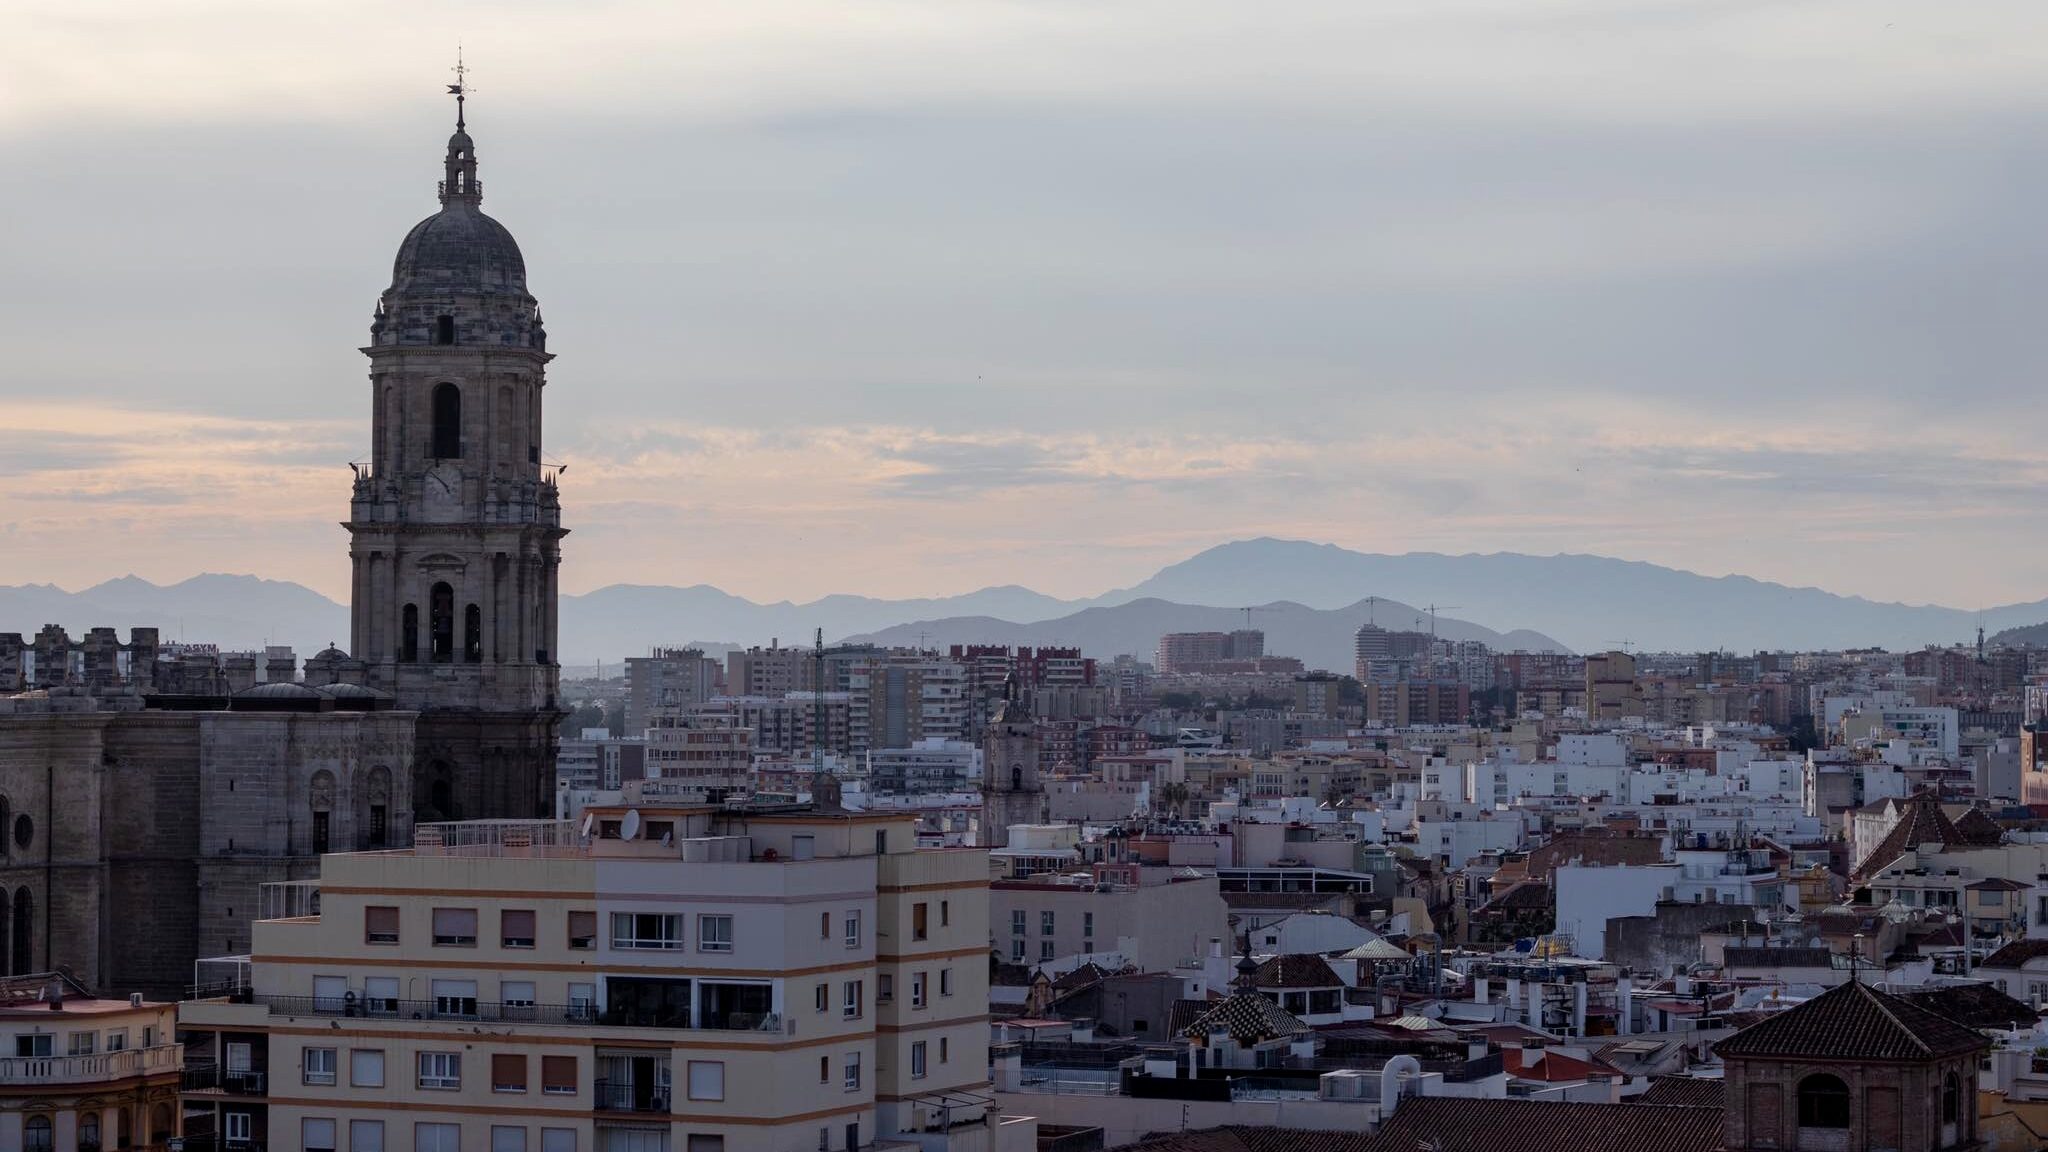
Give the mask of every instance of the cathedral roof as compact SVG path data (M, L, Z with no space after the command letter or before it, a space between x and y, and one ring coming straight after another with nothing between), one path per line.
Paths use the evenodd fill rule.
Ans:
M1713 1046L1719 1056L1836 1060L1914 1061L1973 1053L1990 1045L1979 1032L1908 1001L1852 980L1795 1007L1781 1011Z
M415 225L402 242L394 263L392 289L399 293L523 294L527 291L524 259L514 238L504 226L464 200L450 200L440 211Z
M442 297L461 295L527 294L525 266L518 244L503 225L481 211L482 185L478 178L475 146L458 111L457 131L448 139L443 178L438 189L442 209L413 227L402 242L394 263L391 292L399 297L423 295ZM464 89L460 84L450 87L458 97L458 110Z

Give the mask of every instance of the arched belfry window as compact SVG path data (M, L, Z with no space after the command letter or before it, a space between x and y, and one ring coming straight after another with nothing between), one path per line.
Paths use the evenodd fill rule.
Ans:
M443 315L436 317L433 343L437 345L453 345L455 341L455 321L451 315Z
M452 383L444 382L435 386L432 394L433 426L431 453L435 459L452 459L461 457L462 400L460 388Z
M408 603L403 606L402 613L400 644L400 660L404 662L416 662L418 658L418 643L419 613L417 604Z
M438 663L451 662L453 655L454 633L454 616L452 588L447 582L439 582L433 585L430 595L430 615L431 659Z
M479 605L469 604L465 611L464 644L464 658L467 663L479 663L482 658L481 614Z
M1798 1126L1804 1128L1847 1129L1850 1125L1850 1092L1842 1080L1830 1074L1819 1073L1807 1077L1799 1083L1797 1092Z
M1961 1114L1961 1091L1959 1078L1951 1071L1944 1078L1941 1102L1941 1123L1946 1124L1954 1124L1958 1122Z

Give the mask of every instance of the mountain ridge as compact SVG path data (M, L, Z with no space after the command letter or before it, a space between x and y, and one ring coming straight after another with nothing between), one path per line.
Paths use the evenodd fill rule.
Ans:
M1017 584L993 585L956 595L895 599L849 594L759 603L710 585L613 584L562 599L562 650L570 662L608 661L692 637L721 637L734 644L806 643L819 626L833 642L855 636L950 637L963 622L984 620L994 634L966 637L996 643L1001 635L1051 635L1085 612L1155 599L1181 608L1178 619L1215 619L1209 612L1241 613L1244 606L1294 604L1305 613L1348 613L1363 603L1384 627L1428 626L1424 605L1439 604L1438 630L1453 622L1507 638L1522 629L1535 641L1586 651L1627 644L1647 649L1804 649L1875 645L1897 650L1967 640L1980 623L1991 633L2048 622L2048 599L1976 610L1882 601L1733 574L1709 576L1643 561L1576 553L1364 553L1332 544L1264 537L1226 542L1196 553L1134 584L1085 598L1062 600ZM0 586L0 629L31 634L41 623L58 622L78 636L91 626L157 626L166 640L186 637L237 648L289 642L304 655L349 636L347 608L299 584L249 575L208 571L164 586L130 573L72 593L48 582ZM1092 615L1082 621L1108 630L1084 647L1117 641L1151 653L1126 623ZM1131 613L1170 626L1161 609ZM1303 657L1275 639L1268 651Z

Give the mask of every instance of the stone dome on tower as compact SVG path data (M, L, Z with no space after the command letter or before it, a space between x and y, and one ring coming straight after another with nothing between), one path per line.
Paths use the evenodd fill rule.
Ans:
M517 243L506 227L481 211L482 185L478 178L475 144L466 130L458 92L458 124L449 140L439 189L440 210L416 224L401 242L394 263L391 283L380 299L371 330L371 346L412 345L456 345L513 347L545 350L545 335L536 301L527 290L525 263Z

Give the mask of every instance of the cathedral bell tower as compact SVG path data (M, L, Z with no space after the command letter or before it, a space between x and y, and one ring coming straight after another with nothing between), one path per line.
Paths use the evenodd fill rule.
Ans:
M978 846L986 848L1007 847L1010 825L1046 823L1049 805L1039 775L1040 741L1034 716L1019 695L1013 678L1005 681L1004 697L983 738L984 763L981 796L981 817Z
M368 347L373 437L369 462L356 464L351 510L352 648L370 686L392 694L398 708L418 711L414 815L419 821L544 815L552 806L559 674L556 640L561 521L556 469L542 464L542 413L547 351L538 303L527 289L523 256L510 233L482 210L476 153L463 116L464 86L456 83L457 128L448 141L437 211L410 230L398 250L390 285L377 304Z

